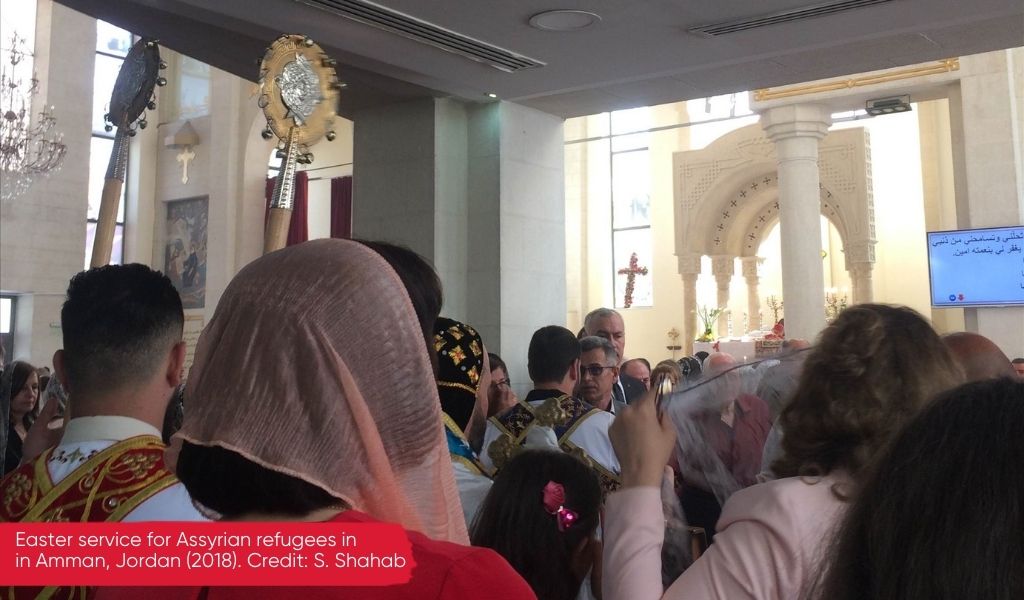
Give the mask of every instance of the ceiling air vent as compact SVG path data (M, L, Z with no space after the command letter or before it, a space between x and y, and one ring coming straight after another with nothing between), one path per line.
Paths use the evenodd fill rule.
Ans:
M297 1L338 15L371 26L460 55L510 73L525 69L542 66L546 63L506 50L388 8L365 0L297 0Z
M845 11L874 5L888 3L894 0L847 0L813 5L755 17L689 28L688 32L707 37L714 37L736 33L762 27L840 13Z

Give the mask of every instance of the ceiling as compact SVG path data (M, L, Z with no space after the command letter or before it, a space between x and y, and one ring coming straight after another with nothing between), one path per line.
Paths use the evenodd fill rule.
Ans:
M428 95L487 101L489 94L564 117L795 83L1024 45L1024 0L892 0L841 12L709 38L688 32L688 28L822 4L823 0L380 0L376 4L546 64L511 73L338 15L298 0L121 0L57 0L65 5L143 35L159 38L165 46L252 81L265 47L282 32L308 34L338 61L338 76L349 85L343 90L340 112L347 117L362 108ZM556 32L530 27L531 15L553 9L575 9L596 12L602 20L583 31Z

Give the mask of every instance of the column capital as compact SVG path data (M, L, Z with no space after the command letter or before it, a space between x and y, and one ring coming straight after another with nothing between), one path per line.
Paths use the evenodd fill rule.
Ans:
M832 121L830 112L825 106L816 104L794 104L766 109L761 113L760 118L761 125L769 139L773 141L796 137L807 137L820 139L825 136Z
M876 261L875 256L875 248L876 242L872 240L860 242L854 242L844 245L844 253L848 266L852 266L856 263L873 263Z
M691 275L695 276L701 274L701 255L697 254L686 254L677 256L678 262L678 270L679 274L684 276Z
M730 255L711 255L712 263L712 274L717 278L725 276L730 277L735 274L734 256Z
M856 277L864 276L870 277L873 271L874 263L870 262L858 262L854 263L850 263L848 269Z
M759 277L759 267L764 263L765 259L764 257L754 256L740 257L741 262L742 274L744 278L749 279L753 278L755 279Z

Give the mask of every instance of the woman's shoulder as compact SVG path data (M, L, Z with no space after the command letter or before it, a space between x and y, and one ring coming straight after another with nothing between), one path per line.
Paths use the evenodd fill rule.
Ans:
M796 477L784 478L748 487L732 495L723 508L719 529L738 521L754 520L775 523L811 523L818 524L822 521L831 521L838 510L842 509L846 503L841 497L849 494L850 480L842 475L830 475L819 477Z

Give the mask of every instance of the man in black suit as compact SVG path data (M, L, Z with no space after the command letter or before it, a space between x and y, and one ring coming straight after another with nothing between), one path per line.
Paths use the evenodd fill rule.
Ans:
M584 325L587 335L605 338L612 342L618 352L618 363L620 367L625 358L624 352L626 337L624 322L621 316L617 311L607 308L599 308L590 312L585 318ZM645 393L645 386L638 380L623 373L620 369L618 382L612 387L613 400L628 404Z

